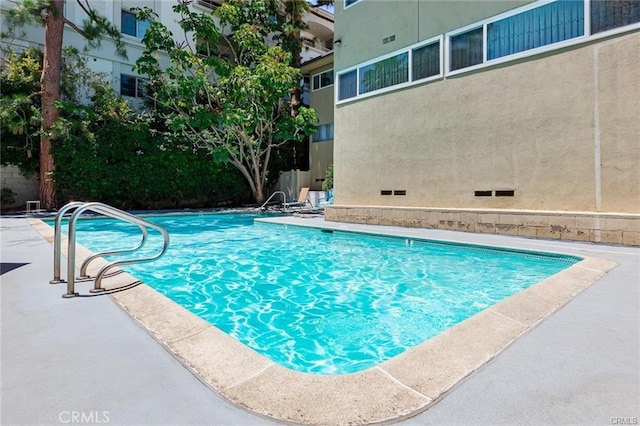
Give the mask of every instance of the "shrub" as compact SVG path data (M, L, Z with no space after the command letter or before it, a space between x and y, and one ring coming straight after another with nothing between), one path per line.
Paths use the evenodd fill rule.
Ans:
M5 209L15 203L15 196L18 194L11 189L7 187L2 187L0 190L0 209L4 210Z

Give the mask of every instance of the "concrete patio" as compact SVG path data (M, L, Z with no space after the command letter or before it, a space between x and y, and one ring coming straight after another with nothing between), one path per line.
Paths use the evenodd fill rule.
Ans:
M3 218L1 224L1 263L27 264L4 273L0 279L2 348L1 369L1 424L8 425L73 423L152 424L214 424L245 425L272 424L276 422L251 414L227 402L201 382L107 296L62 299L63 286L48 285L52 274L53 246L29 225L26 218ZM638 248L528 239L497 235L467 234L437 230L412 230L424 238L449 239L599 257L615 261L618 266L457 386L429 410L402 423L411 425L426 424L623 424L634 424L640 415L640 309L640 252ZM80 293L88 294L85 284ZM295 219L301 221L322 219Z

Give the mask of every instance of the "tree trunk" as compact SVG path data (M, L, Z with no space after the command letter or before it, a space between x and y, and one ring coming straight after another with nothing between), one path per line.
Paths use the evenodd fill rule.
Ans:
M43 61L43 69L41 78L42 102L42 115L40 145L40 169L39 198L43 209L50 210L56 208L55 197L55 188L52 173L55 169L55 164L51 149L51 129L59 116L59 112L54 103L60 99L60 80L62 56L62 46L64 26L63 14L64 0L53 0L47 10L45 18L45 45Z
M258 184L256 187L254 195L257 204L263 204L266 199L264 192L264 189L262 184Z

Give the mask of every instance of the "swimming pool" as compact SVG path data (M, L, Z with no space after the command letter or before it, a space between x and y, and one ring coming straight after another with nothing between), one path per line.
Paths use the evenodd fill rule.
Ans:
M328 375L361 371L393 357L507 297L568 267L580 259L575 257L395 238L366 236L344 232L328 232L291 226L255 223L253 214L207 214L202 215L158 216L149 219L166 227L172 236L172 244L166 256L155 263L125 268L146 283L212 324L280 364L298 371ZM115 240L128 247L140 239L137 227L105 219L79 221L78 242L95 251L112 248Z

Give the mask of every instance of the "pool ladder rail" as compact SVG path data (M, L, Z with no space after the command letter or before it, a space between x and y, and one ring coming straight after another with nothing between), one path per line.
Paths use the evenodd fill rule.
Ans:
M87 280L91 278L87 273L88 265L94 260L100 257L134 252L140 249L145 245L148 235L148 228L153 228L162 234L164 242L162 250L154 256L113 261L102 267L95 276L94 288L89 291L95 293L103 292L102 281L108 271L118 266L140 263L150 262L158 259L165 254L169 246L170 240L168 232L161 226L134 215L105 204L97 202L70 202L61 208L56 215L54 228L55 232L54 241L54 276L49 284L67 283L67 292L61 296L65 298L71 298L79 295L75 290L75 280ZM101 252L91 255L84 260L80 268L80 274L77 278L75 274L76 246L76 221L86 211L90 211L137 225L141 229L142 239L138 245L132 248ZM61 271L62 221L65 214L75 208L69 219L68 228L67 281L61 278Z
M287 208L287 198L285 192L281 191L275 191L275 192L271 194L271 195L261 206L256 208L255 210L258 211L264 211L268 208L266 208L267 205L276 195L281 194L283 199L283 204L285 212Z

